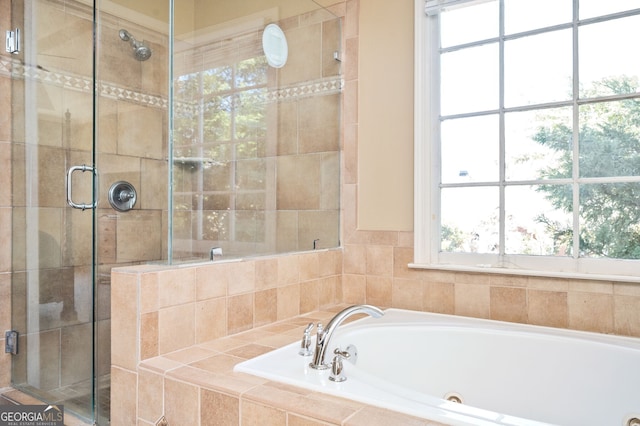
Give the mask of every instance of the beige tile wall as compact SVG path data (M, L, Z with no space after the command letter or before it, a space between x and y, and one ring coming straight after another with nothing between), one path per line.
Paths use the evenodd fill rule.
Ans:
M160 260L166 258L167 166L166 160L168 143L167 128L168 113L162 104L162 99L166 100L168 87L167 54L167 41L166 37L130 22L105 15L101 17L98 79L119 89L103 89L98 106L98 166L100 170L100 200L98 212L99 234L100 241L98 245L102 255L98 260L105 265L103 274L108 275L108 268L117 265ZM137 192L137 201L133 210L128 212L117 212L108 205L107 194L112 184L119 181L126 181L132 184ZM146 61L136 61L129 45L120 39L118 32L123 27L152 48L152 56Z
M182 327L167 333L156 330L171 321L161 320L157 297L142 297L144 316L139 330L129 329L135 322L135 302L132 296L158 292L160 279L157 271L118 271L113 282L124 292L120 296L124 314L122 326L126 333L114 335L114 339L126 336L113 356L123 358L114 363L112 374L114 389L129 389L139 382L138 406L141 424L152 424L163 405L168 416L177 413L178 407L192 406L194 401L209 402L224 411L228 424L238 424L238 418L254 419L257 414L281 424L286 420L291 424L318 424L313 420L288 412L286 406L266 404L264 397L241 401L227 391L198 390L196 373L181 370L187 375L166 379L164 373L179 366L174 359L149 358L176 347L174 342L159 343L181 332L182 343L197 343L272 322L328 305L331 300L346 303L370 303L382 306L403 308L640 337L640 286L622 283L434 271L411 270L407 267L413 257L413 234L406 232L364 231L357 228L358 150L358 0L338 2L335 9L343 18L344 44L344 65L342 177L342 228L343 250L332 252L337 258L327 263L319 260L320 270L326 269L340 285L328 286L318 279L306 280L304 263L315 265L316 259L303 255L288 255L276 258L255 260L248 272L237 266L219 266L214 276L206 267L191 273L166 271L167 277L174 273L180 275L189 283L186 294L175 295L176 300L196 294L192 307L164 307L162 317L178 320L180 314L195 315L195 320L188 319L188 333L182 333ZM122 405L111 414L114 421L132 422L137 402L120 394L112 397ZM352 418L353 424L372 424L373 419L385 419L389 412L364 413ZM153 369L135 370L137 359L153 359ZM209 365L209 374L221 373L230 369L228 364ZM190 413L195 424L206 424L205 417L197 418L199 409L194 406ZM132 357L126 347L139 347L140 358ZM322 288L335 288L336 294L326 293ZM168 290L177 291L169 284L163 284ZM234 268L231 276L224 268ZM320 424L332 423L325 418ZM285 399L295 398L291 393Z
M176 207L174 259L207 258L211 247L219 246L228 257L312 250L315 239L317 247L326 248L339 246L340 138L340 95L332 92L320 93L311 91L308 86L340 76L341 64L333 58L333 52L340 49L340 23L333 15L321 9L307 14L287 18L278 22L285 32L289 43L289 60L284 68L268 68L266 78L268 93L279 93L276 100L265 105L263 127L256 130L256 140L237 150L233 144L227 143L231 129L220 130L222 143L205 136L204 141L197 140L190 128L197 125L198 115L194 106L193 125L189 124L190 114L180 114L176 134L176 156L200 156L199 149L220 163L210 167L201 167L190 163L175 166ZM239 36L235 40L212 43L215 49L196 48L178 54L176 61L177 74L191 73L205 68L238 62L260 54L260 30ZM177 103L192 104L193 93L185 89L183 98Z
M350 303L370 303L409 309L492 319L513 322L640 337L640 285L629 283L521 276L478 274L462 272L411 270L406 265L412 261L413 251L410 234L398 233L380 233L367 237L377 239L369 243L355 243L349 240L345 246L343 284L343 301Z
M312 249L315 239L318 247L334 247L339 245L339 206L340 130L341 100L339 95L306 97L292 102L284 102L279 105L278 132L271 135L278 152L275 202L277 210L275 231L277 252L283 252ZM333 59L333 52L341 49L341 24L325 11L319 10L313 13L287 19L280 22L289 42L290 53L287 65L278 71L278 82L283 87L290 85L339 75L342 71L341 63ZM339 11L336 16L344 16Z
M131 391L139 380L145 390L145 380L154 380L137 368L141 362L217 339L338 304L341 293L342 251L337 250L317 251L286 256L226 263L212 263L174 268L162 266L143 265L114 269L112 275L112 314L111 423L115 425L136 424L136 399ZM196 397L190 385L167 382L167 388L162 393ZM137 398L142 398L140 408L160 397L157 393L136 393ZM195 400L188 397L181 403L174 401L176 407L186 406ZM198 412L182 411L180 416L197 416ZM167 400L165 409L170 413L172 400ZM184 424L198 424L197 419ZM175 390L172 385L182 387Z
M112 351L113 363L135 371L137 361L165 354L186 347L320 309L338 303L342 294L341 285L342 251L337 249L286 256L234 262L223 262L180 267L176 269L165 266L144 266L116 268L112 275L112 305L119 322L113 322ZM139 347L139 354L128 349ZM139 321L140 329L135 329Z

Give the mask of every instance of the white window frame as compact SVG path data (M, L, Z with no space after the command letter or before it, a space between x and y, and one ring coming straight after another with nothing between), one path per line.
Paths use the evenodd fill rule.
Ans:
M412 268L495 273L503 274L630 282L640 283L640 260L599 259L587 258L570 258L547 256L535 256L462 253L446 253L440 251L439 184L440 177L439 146L432 141L439 139L439 120L434 117L434 112L439 110L439 54L430 54L439 50L437 19L437 11L442 8L455 7L467 2L480 0L415 0L414 40L415 58L414 83L414 262L408 265Z

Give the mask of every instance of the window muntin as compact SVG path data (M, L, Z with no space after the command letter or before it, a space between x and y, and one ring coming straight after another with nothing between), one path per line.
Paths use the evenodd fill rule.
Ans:
M476 187L458 187L444 188L441 193L442 197L442 227L441 250L446 251L476 253L495 253L499 243L499 192L496 186L478 186Z
M571 100L572 74L572 31L568 29L562 29L509 40L504 42L504 104L506 108L513 107Z
M470 47L465 49L443 53L440 58L441 68L440 78L441 82L441 113L446 116L450 115L489 110L497 110L499 103L499 77L498 60L499 56L498 45L494 43L493 44ZM467 69L473 63L472 72L465 73L465 78L460 80L460 70Z
M640 207L626 200L638 199L640 183L640 118L640 95L638 87L640 60L626 53L625 40L636 39L640 26L640 9L612 7L597 13L592 1L575 2L585 20L578 20L578 9L567 13L567 4L544 8L534 0L474 2L429 17L426 34L441 36L441 45L431 43L432 59L420 69L431 70L429 93L440 94L416 110L431 110L431 125L417 125L418 133L430 128L429 139L436 143L429 149L417 149L417 158L432 159L431 172L417 170L416 176L432 183L430 196L417 198L416 218L436 219L416 224L416 264L482 266L578 273L636 275L640 254L630 242L635 240L640 247ZM456 46L451 35L468 25L470 16L484 28L476 38L460 38ZM491 117L496 123L492 130L471 123ZM496 37L485 24L495 25ZM617 193L622 199L605 199ZM530 9L546 16L532 16ZM481 12L494 14L483 19ZM510 12L514 22L507 22ZM615 233L616 227L626 231Z
M585 178L601 178L624 177L637 175L640 167L639 137L640 133L640 98L581 105L578 109L580 120L579 147L581 154L579 158L579 176Z
M185 108L182 114L176 113L174 139L176 163L189 165L189 159L202 159L202 169L201 178L184 177L184 165L175 169L185 186L176 188L176 209L187 211L194 210L198 216L192 232L202 240L260 243L265 238L263 230L264 214L260 209L266 205L266 189L265 176L268 165L265 156L267 110L265 99L267 87L267 66L265 56L257 55L230 65L222 65L177 77L176 91Z
M640 208L630 209L627 200L640 200L640 182L625 182L623 183L608 183L588 184L580 186L580 195L582 200L580 216L581 220L580 249L581 256L588 257L608 257L622 259L640 259L640 246L638 236L640 232ZM599 226L595 227L590 224L597 222ZM608 196L615 193L615 197Z
M451 184L469 182L497 182L500 177L496 165L499 159L498 143L499 139L498 128L498 114L452 119L442 122L441 131L442 182Z
M640 40L640 14L623 18L581 26L578 31L579 41L579 56L580 98L589 98L628 93L633 93L637 91L637 79L640 72L640 58L627 49L631 41ZM602 84L603 80L617 79L623 76L636 78L635 86L627 87L618 87L614 90Z
M504 114L505 140L505 181L531 181L539 179L569 179L572 175L572 107L561 107L546 109L508 112ZM542 138L553 139L558 144L564 144L566 149L562 150L555 146L539 143ZM547 128L539 129L536 124L546 120L553 122L554 126ZM540 172L548 169L548 174Z
M617 0L613 1L593 0L580 0L580 5L579 9L580 19L586 19L632 10L638 6L637 0Z
M572 21L573 5L573 0L538 0L534 1L512 0L505 0L504 4L505 16L505 34L515 34L542 28L565 24ZM553 9L553 13L539 13L542 11L549 11Z
M570 209L562 209L555 206L545 197L546 192L541 189L541 185L520 185L505 187L505 253L510 254L559 256L571 256L572 244L572 235L573 215ZM553 190L561 193L569 199L573 198L571 185L554 185ZM555 229L554 233L548 230Z
M498 3L494 1L477 4L474 8L468 8L464 7L452 10L445 14L441 15L441 29L440 34L441 46L444 48L456 45L462 45L471 42L488 39L497 38L499 34L499 16ZM465 26L465 30L461 32L459 26L462 21ZM487 19L479 20L477 19L478 14L482 14Z

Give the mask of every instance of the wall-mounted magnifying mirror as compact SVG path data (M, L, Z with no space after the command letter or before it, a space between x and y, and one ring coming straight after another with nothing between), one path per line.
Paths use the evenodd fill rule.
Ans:
M288 57L288 45L285 34L279 26L275 24L270 24L265 27L262 38L262 46L268 64L275 68L280 68L285 65Z

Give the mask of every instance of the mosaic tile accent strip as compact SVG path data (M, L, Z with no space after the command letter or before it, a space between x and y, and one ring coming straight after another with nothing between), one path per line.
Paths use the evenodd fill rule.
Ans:
M35 66L29 66L24 64L19 60L0 56L0 75L50 84L67 89L88 93L92 92L93 83L92 78L84 76L75 75L71 73L66 73L51 71ZM135 91L121 87L111 83L99 82L97 87L99 96L128 101L153 107L166 109L168 104L167 99L161 97Z
M155 96L127 89L103 82L98 82L99 96L120 100L124 100L152 107L166 109L168 105L167 99L157 96Z
M302 83L273 90L269 90L266 96L266 102L272 102L294 100L314 96L321 96L340 93L343 88L343 80L338 76L330 78L323 79Z
M11 65L12 61L8 58L4 56L0 56L0 76L9 77L11 77Z
M39 67L27 66L18 60L0 56L0 75L17 78L32 80L86 93L91 93L93 83L91 78L72 74L50 71ZM343 79L339 76L311 81L274 89L268 89L264 92L255 95L266 103L288 101L315 96L321 96L340 93L343 89ZM156 108L166 109L168 105L168 99L162 97L147 94L121 87L115 84L103 82L98 82L98 89L99 96L131 102ZM184 103L177 103L175 108L185 111L193 110L194 106Z

